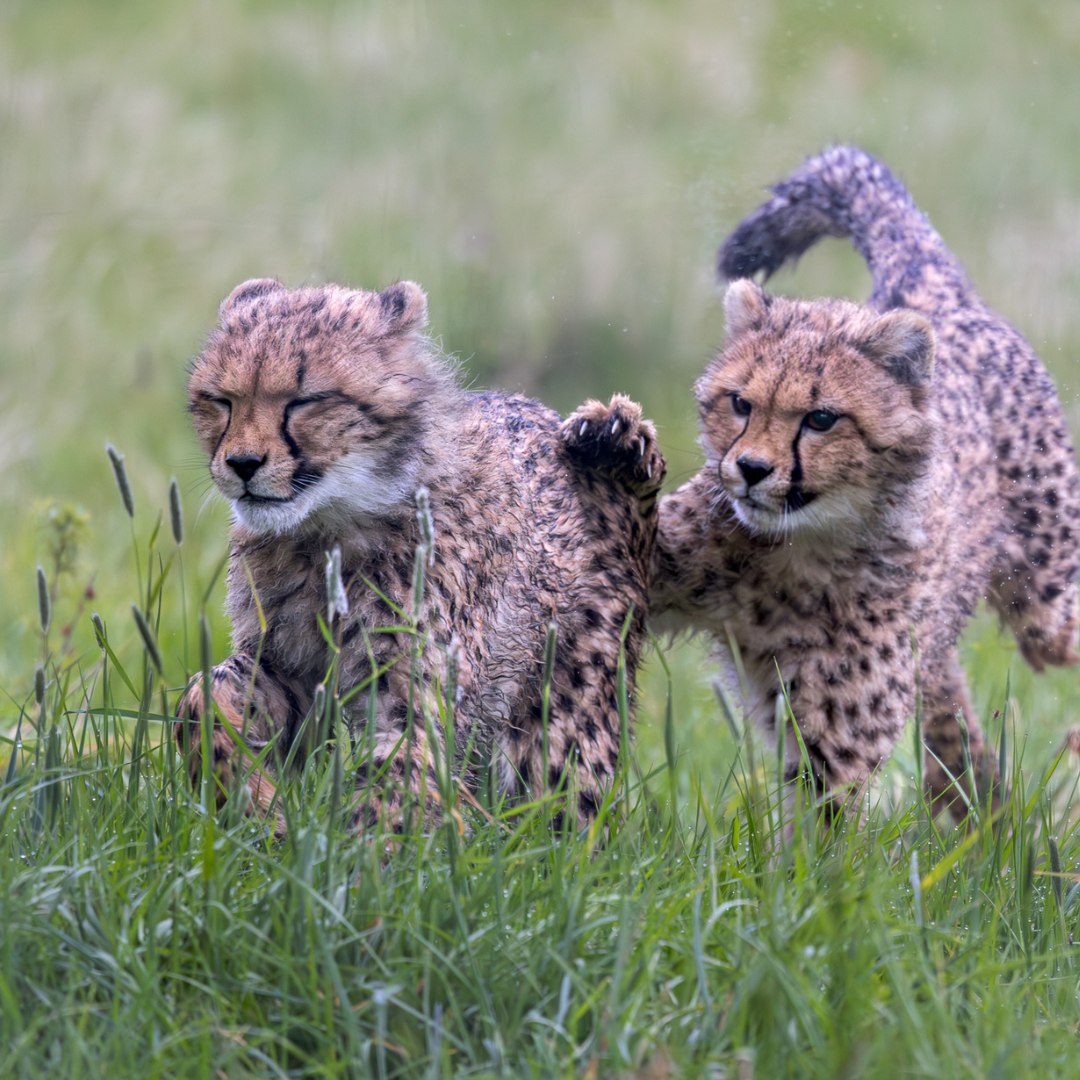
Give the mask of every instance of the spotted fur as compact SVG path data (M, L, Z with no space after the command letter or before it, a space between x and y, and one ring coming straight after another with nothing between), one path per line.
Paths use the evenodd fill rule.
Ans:
M829 793L858 790L891 749L914 706L913 636L919 646L929 793L939 808L952 804L949 776L964 773L962 712L975 770L994 783L957 655L957 638L981 598L987 598L1016 636L1022 654L1034 668L1076 662L1080 488L1074 452L1050 379L1027 342L978 297L957 261L887 167L855 148L838 147L810 160L737 228L720 249L720 273L731 280L774 271L824 235L849 237L869 264L875 287L865 308L834 299L806 302L768 296L750 280L735 280L727 293L728 337L723 354L710 365L697 386L707 464L697 476L662 504L654 610L659 624L707 628L725 655L737 644L746 667L746 710L771 729L781 677L787 687L819 789ZM788 745L789 779L798 773L799 750L792 737Z
M664 471L652 427L635 404L617 395L607 407L591 401L564 423L545 406L513 395L464 392L452 367L423 335L427 301L418 286L404 281L378 294L330 286L290 291L274 280L242 283L221 306L221 322L192 368L188 403L215 482L234 510L227 604L236 652L213 673L213 696L231 731L214 727L214 758L222 798L243 770L254 808L265 814L273 803L275 763L293 744L331 660L317 617L327 618L326 553L339 544L348 610L331 627L341 643L338 687L343 697L379 669L373 727L366 690L352 699L346 717L354 735L374 748L358 792L376 771L386 778L356 805L397 816L403 797L435 792L432 758L445 752L435 685L445 686L450 652L458 668L454 718L455 748L490 746L500 788L507 793L537 792L566 778L576 792L579 821L593 813L616 768L620 741L617 671L623 633L629 694L641 652L657 493ZM424 643L415 683L410 676L412 636L394 628L412 608L415 552L423 538L414 496L421 485L428 490L434 541L417 631ZM548 774L542 768L541 687L548 623L558 626L549 722ZM194 679L181 704L180 716L203 722L201 680ZM254 773L237 744L241 739L255 753L272 740L278 752ZM194 749L189 759L194 777L201 765Z

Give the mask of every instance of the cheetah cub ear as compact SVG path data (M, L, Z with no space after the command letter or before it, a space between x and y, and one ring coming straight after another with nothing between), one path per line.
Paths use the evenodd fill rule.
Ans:
M761 329L768 319L769 297L755 282L748 278L743 278L732 282L725 294L724 304L727 340L731 340L748 332Z
M426 295L418 285L410 281L400 281L384 290L379 296L380 320L379 332L383 335L403 334L420 329L427 325L428 312Z
M240 305L247 304L277 291L284 291L285 287L279 280L268 278L248 280L235 287L219 307L219 315L222 321Z
M902 309L889 312L880 318L860 339L858 346L863 353L881 366L899 383L914 386L926 385L932 380L934 364L934 335L930 323L912 311Z

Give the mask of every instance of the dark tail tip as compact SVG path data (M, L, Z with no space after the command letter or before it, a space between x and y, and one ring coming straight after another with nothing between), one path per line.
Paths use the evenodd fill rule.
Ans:
M830 231L828 222L814 209L779 194L743 220L723 243L719 251L717 265L720 278L727 281L753 276L761 270L767 280L788 260L796 260L824 233Z
M855 146L843 145L831 147L804 162L802 166L772 187L773 196L746 217L720 247L717 265L720 277L726 281L763 272L767 279L787 261L795 261L822 236L848 237L856 241L874 217L884 210L906 207L918 214L903 184L879 161Z
M762 223L748 220L738 227L723 243L718 252L717 269L720 280L727 281L752 277L763 269L767 280L784 262L784 256L778 253L770 238L761 234L765 231L759 227Z

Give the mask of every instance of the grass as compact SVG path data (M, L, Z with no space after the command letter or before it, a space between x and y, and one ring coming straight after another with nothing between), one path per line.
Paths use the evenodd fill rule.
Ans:
M341 830L334 786L349 762L325 756L286 788L293 838L277 846L236 814L208 815L177 775L161 725L198 660L204 608L215 660L228 653L219 574L228 526L183 415L184 367L224 295L250 275L381 287L402 276L429 290L433 331L477 383L533 393L566 412L586 397L629 391L659 423L672 484L698 468L690 387L723 333L710 267L717 243L771 181L831 140L856 140L892 164L967 266L983 294L1029 336L1049 364L1077 432L1080 19L1070 0L771 1L621 0L605 3L392 0L143 0L0 2L0 318L0 1065L0 1075L586 1075L1049 1077L1078 1075L1074 879L1050 877L1052 836L1065 873L1079 870L1072 760L1056 759L1063 729L1080 715L1076 672L1031 674L985 616L965 635L963 657L979 714L995 742L1005 725L1012 796L998 831L933 829L917 801L912 738L897 748L865 827L824 838L802 823L788 843L776 829L774 758L723 722L702 644L677 642L643 671L635 751L599 838L553 836L544 805L517 816L460 805L463 830L408 835L392 858ZM865 295L867 275L855 255L839 243L823 245L773 284L798 295ZM104 442L126 452L135 516L118 500ZM175 474L186 512L183 546L171 539L168 490ZM146 614L163 666L148 661L131 602ZM44 568L52 626L41 634L35 566ZM114 657L103 658L89 615L97 610ZM46 678L43 715L34 699L37 666Z
M665 761L650 769L628 754L596 822L577 836L555 823L557 796L513 808L493 799L482 781L478 800L464 798L451 768L440 770L444 823L426 831L417 823L396 840L349 832L341 791L366 750L344 738L330 744L282 787L289 837L279 844L232 799L217 813L209 789L191 790L169 731L179 688L164 678L157 634L183 553L161 520L134 551L142 657L125 667L110 644L115 630L99 622L97 648L78 655L56 639L48 576L41 571L38 618L43 660L0 777L0 1076L470 1076L1067 1077L1076 1075L1080 837L1071 809L1078 779L1063 754L1033 770L1006 699L995 736L1011 794L995 819L976 805L964 830L932 822L911 778L918 736L912 731L875 790L874 805L861 823L854 814L830 833L795 804L776 801L782 766L730 717L732 761L715 777L684 752L670 707L662 726Z

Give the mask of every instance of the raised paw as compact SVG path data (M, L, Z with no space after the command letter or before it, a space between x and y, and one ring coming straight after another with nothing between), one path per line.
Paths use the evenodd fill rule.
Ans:
M656 431L652 422L642 418L640 405L623 395L615 394L608 405L594 400L587 401L564 421L561 430L561 439L575 462L586 468L609 474L615 479L632 486L639 495L653 494L659 490L667 467L656 443Z

